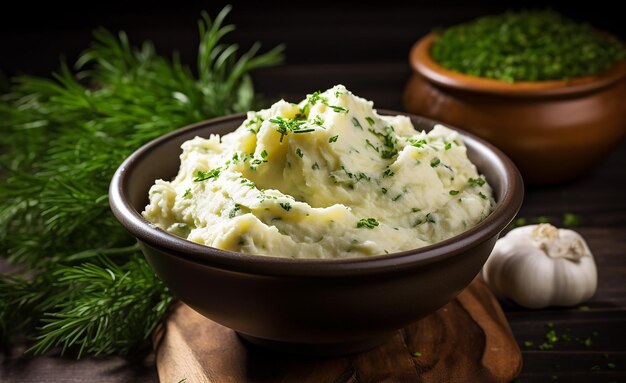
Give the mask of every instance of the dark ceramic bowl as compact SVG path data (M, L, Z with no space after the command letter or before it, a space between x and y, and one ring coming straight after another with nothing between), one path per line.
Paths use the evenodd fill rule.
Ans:
M171 179L178 173L181 143L196 136L207 136L211 133L223 134L232 131L242 123L244 116L240 114L199 123L157 138L134 152L117 170L110 185L110 204L116 217L137 238L148 261L158 275L180 300L211 320L237 331L242 337L254 343L280 350L311 354L336 354L356 352L376 346L397 330L433 312L451 300L473 280L489 255L500 233L511 221L519 210L523 197L523 182L514 164L498 149L474 136L461 132L468 149L469 156L494 189L497 206L487 218L474 227L459 235L433 245L414 250L385 255L338 260L296 259L241 254L200 245L175 236L156 228L140 215L148 201L148 191L156 179ZM421 117L410 116L416 129L430 130L436 122ZM384 114L401 114L396 112L380 112Z

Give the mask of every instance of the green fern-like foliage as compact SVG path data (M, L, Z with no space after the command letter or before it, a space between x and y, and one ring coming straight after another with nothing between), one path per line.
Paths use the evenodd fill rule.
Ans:
M54 347L77 350L77 354L124 354L149 337L171 302L172 296L146 263L132 237L117 223L109 208L107 190L114 171L131 152L149 140L170 131L200 120L252 109L255 100L250 70L279 64L282 60L282 46L258 55L259 44L240 55L237 45L221 43L223 37L235 28L223 23L231 7L227 7L213 20L205 13L199 22L200 38L196 74L175 55L170 59L158 56L150 42L134 49L123 32L115 35L103 30L94 32L94 44L78 59L75 73L64 63L55 78L19 77L0 101L0 256L19 267L11 276L0 276L0 334L6 341L20 334L35 341L31 351L42 353Z

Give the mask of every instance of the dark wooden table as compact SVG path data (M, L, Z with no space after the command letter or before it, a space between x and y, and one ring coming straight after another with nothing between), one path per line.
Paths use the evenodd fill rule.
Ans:
M519 380L523 382L626 382L626 142L621 142L608 158L585 177L569 184L542 188L527 188L525 202L519 215L531 221L537 217L545 216L558 225L565 213L577 214L581 220L578 230L586 239L596 258L599 276L598 290L595 296L581 307L566 309L527 310L505 301L501 302L511 326L523 352L524 366ZM433 5L422 10L422 20L430 20L430 24L419 23L415 9L395 8L393 19L385 20L375 7L327 14L322 7L309 18L285 21L285 11L279 9L273 25L263 25L253 10L234 20L242 30L234 39L261 40L270 45L278 41L312 43L320 36L324 43L315 46L310 57L307 49L294 43L287 51L289 59L286 66L257 72L254 77L257 90L270 102L282 97L292 101L299 100L307 93L341 83L360 96L373 100L378 108L402 110L401 95L410 72L406 58L411 42L435 25L443 25L485 12L484 8L461 7L447 10L444 17L441 9ZM153 355L148 351L129 360L116 357L87 358L77 361L52 354L36 358L22 357L23 347L17 346L8 352L0 353L0 382L158 382ZM35 44L35 50L47 43L36 40L37 34L24 34L17 38L0 33L0 42L5 42L16 51L24 44ZM195 31L174 29L161 32L166 45L178 46ZM543 342L550 325L560 338L552 350L540 350L536 347ZM312 29L311 25L323 19L331 23L347 22L349 27L337 26L330 30L319 27ZM144 28L132 33L133 27L129 21L124 28L133 36L150 34ZM21 67L20 61L14 58L9 61L8 72ZM165 17L161 24L181 19L176 15ZM339 41L344 49L330 48L330 41ZM69 48L75 52L83 48L85 36L79 35L80 49ZM185 58L189 43L180 48ZM0 272L8 270L8 266L0 262ZM294 35L285 34L285 30L300 31ZM332 40L334 33L343 36L338 40ZM364 27L360 22L367 22L372 27ZM54 56L63 49L54 48ZM34 72L41 72L41 68L32 67ZM49 55L42 60L48 65ZM603 134L599 126L597 134Z

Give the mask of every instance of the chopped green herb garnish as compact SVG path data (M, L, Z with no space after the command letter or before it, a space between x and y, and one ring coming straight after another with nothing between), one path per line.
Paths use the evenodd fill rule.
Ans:
M430 166L434 168L441 164L440 158L436 157L432 159L430 163Z
M418 212L422 210L419 208L412 208L412 212Z
M451 148L452 144L450 142L446 142L444 148L445 150L449 150Z
M368 116L365 117L365 118L369 125L372 126L375 124L375 120L372 118Z
M471 186L483 186L486 182L486 180L485 179L480 177L475 179L470 177L468 180L468 185Z
M379 222L374 218L363 218L365 219L360 219L357 223L357 228L365 228L372 229L378 226L379 226Z
M330 137L328 140L329 143L333 143L337 141L338 137L338 135L337 135Z
M366 145L372 148L377 152L379 152L379 148L373 145L369 140L370 139L366 139Z
M576 22L550 10L530 10L532 11L508 12L499 15L483 17L469 22L453 26L438 33L430 52L432 58L445 68L473 76L495 79L508 82L529 81L564 80L603 72L619 61L626 58L626 50L622 42L585 24Z
M563 225L566 227L576 227L580 225L580 221L581 221L579 216L571 213L565 213L563 217Z
M259 165L263 163L264 162L268 162L261 159L255 159L250 162L251 165Z
M421 357L422 355L422 353L417 351L413 352L410 354L414 357Z
M381 189L383 194L386 194L388 191L389 190L383 187L382 189Z
M372 128L368 129L369 132L376 136L382 141L384 146L389 149L384 149L380 151L382 159L390 159L396 156L398 152L395 146L397 140L394 136L394 130L393 126L386 126L384 129L385 133L378 132ZM370 146L374 147L374 146L366 140ZM378 148L375 148L378 153Z
M318 163L316 162L312 165L312 169L314 170L318 170L320 167Z
M190 198L191 196L191 188L190 188L186 189L186 190L183 195L183 198Z
M264 149L261 153L261 157L264 159L268 156L268 152L265 150Z
M432 217L432 213L428 213L425 218L426 220L426 222L433 223L435 223L436 222L433 216Z
M451 190L450 189L449 194L454 196L455 195L459 194L459 191L455 190Z
M401 198L403 194L399 194L393 198L392 197L392 201L394 201L394 202Z
M356 175L357 181L361 181L359 180L364 179L368 181L372 180L371 179L369 176L364 173L360 172Z
M302 127L306 122L306 120L300 119L285 119L279 116L269 120L269 121L277 125L276 131L281 134L280 141L282 143L284 136L290 133L305 133L314 131L316 130L312 128L304 129Z
M412 138L407 138L407 142L412 146L416 147L417 148L421 148L428 143L427 142L425 139L419 139L419 140Z
M218 167L213 169L209 171L198 171L196 172L196 176L193 181L195 182L199 182L213 178L218 178L220 174L221 170L222 169Z
M235 204L234 208L229 212L229 218L231 218L231 219L237 216L239 213L241 209L241 205L239 204Z
M356 117L352 117L351 119L353 126L358 128L362 130L363 130L363 128L360 123Z
M527 221L524 217L520 217L516 219L515 219L513 223L513 228L518 227L526 225Z
M338 113L347 113L348 111L349 110L340 106L330 105L326 105L329 107L335 112Z
M546 333L546 337L547 339L550 343L554 343L558 341L559 339L557 335L556 334L555 330L552 329Z
M390 159L394 157L398 154L398 151L395 149L390 149L392 150L383 149L381 153L381 158L386 159Z
M285 202L283 203L279 203L279 204L285 211L289 211L291 208L292 207L290 203L289 202Z
M481 192L477 193L479 194L479 197L485 200L489 198L484 194Z
M303 153L301 149L299 148L296 149L296 154L301 158L303 157Z
M317 115L313 120L313 124L318 126L322 127L324 123L324 121L320 115Z
M549 217L545 216L541 216L537 217L537 222L540 223L550 223L550 221Z
M395 174L391 169L387 168L383 173L383 178L387 177L391 177Z
M554 347L554 345L550 343L545 342L540 345L539 345L538 349L542 350L546 350L553 349Z

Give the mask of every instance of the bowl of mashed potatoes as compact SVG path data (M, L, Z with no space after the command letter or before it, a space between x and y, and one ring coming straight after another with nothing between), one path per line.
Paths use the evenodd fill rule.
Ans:
M189 126L153 140L132 154L119 168L110 185L110 203L115 216L138 240L149 263L177 297L204 316L231 329L250 342L275 349L310 354L337 354L361 351L379 345L395 331L427 315L453 299L478 273L503 229L512 221L523 200L523 181L513 163L495 147L471 135L422 117L374 109L373 104L339 85L325 91L312 93L299 103L279 101L267 109L215 119Z

